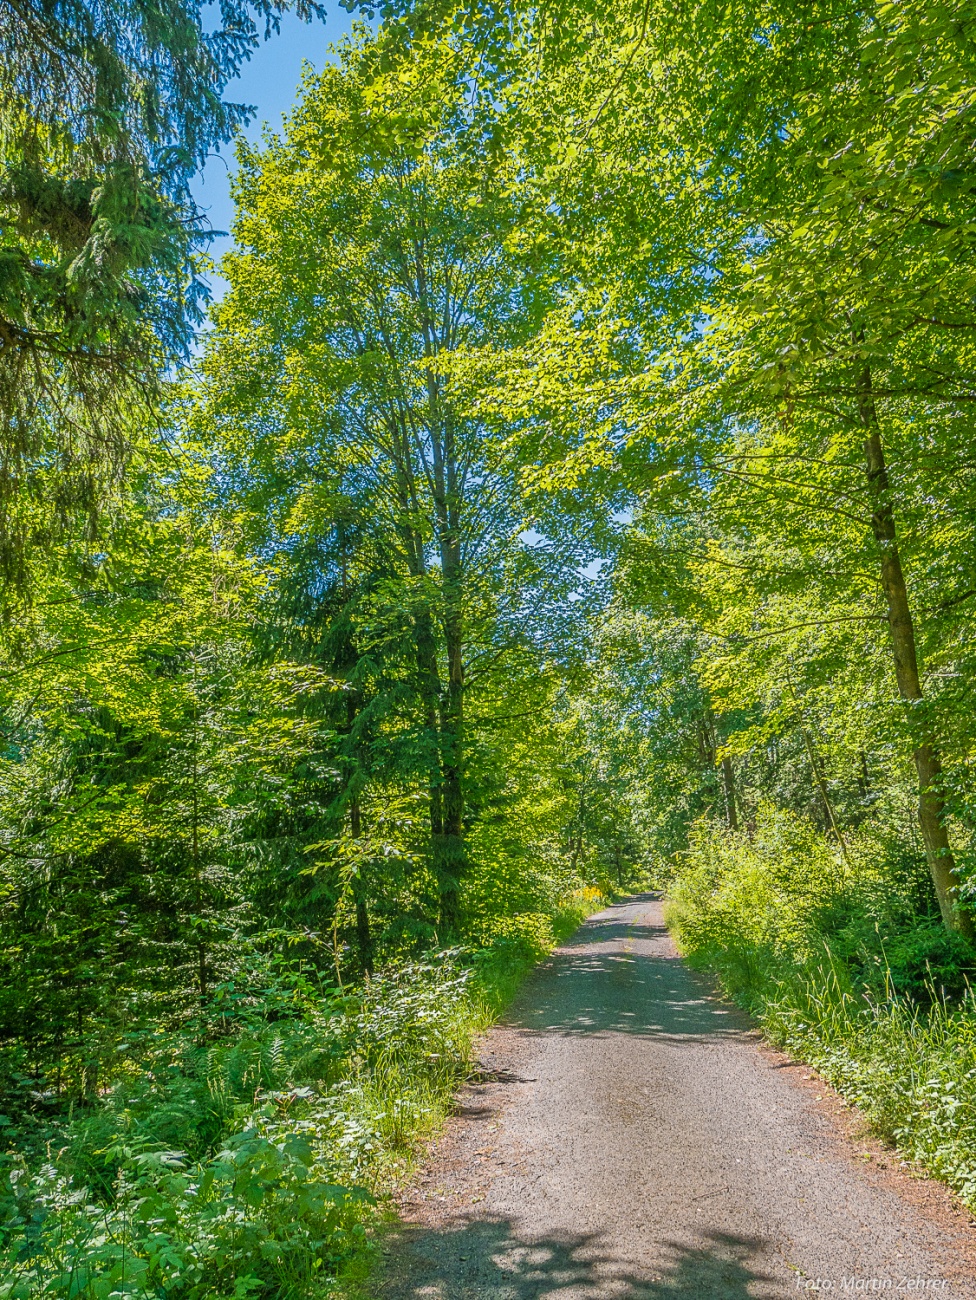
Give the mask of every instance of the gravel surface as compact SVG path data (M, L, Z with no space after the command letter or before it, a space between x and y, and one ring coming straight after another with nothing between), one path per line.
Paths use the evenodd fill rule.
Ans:
M645 894L596 914L532 976L506 1018L482 1043L480 1075L459 1097L456 1114L399 1207L403 1222L389 1243L389 1265L376 1293L386 1300L626 1300L779 1298L804 1293L976 1297L976 1226L939 1185L912 1177L893 1154L866 1136L858 1119L814 1074L765 1046L743 1016L681 962L662 923L660 901Z

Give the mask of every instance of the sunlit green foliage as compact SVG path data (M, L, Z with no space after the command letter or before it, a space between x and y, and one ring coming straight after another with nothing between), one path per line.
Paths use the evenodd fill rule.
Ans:
M976 1013L970 981L976 971L976 957L969 945L940 925L920 862L873 829L849 836L846 855L805 822L767 806L760 809L754 836L733 835L699 823L670 885L669 921L690 960L718 971L726 987L749 1006L773 1041L810 1063L859 1107L882 1135L962 1193L968 1204L976 1203L976 1154L966 1116L973 1105Z
M382 51L362 32L333 69L307 81L284 139L240 152L238 248L225 265L232 291L216 313L198 370L168 391L166 444L153 449L144 413L118 385L93 399L96 420L118 420L120 457L98 465L126 469L87 516L64 499L64 533L31 566L0 654L0 946L0 1124L8 1147L0 1187L4 1297L325 1295L366 1260L375 1200L404 1172L465 1070L471 1034L502 1007L522 974L611 889L637 877L642 846L626 822L626 782L587 754L578 696L588 677L588 544L541 532L521 486L525 456L505 422L484 417L450 358L527 341L558 295L558 256L528 237L516 163L493 145L494 108L473 112L453 70L437 81L382 79ZM50 500L19 493L17 509L50 521Z

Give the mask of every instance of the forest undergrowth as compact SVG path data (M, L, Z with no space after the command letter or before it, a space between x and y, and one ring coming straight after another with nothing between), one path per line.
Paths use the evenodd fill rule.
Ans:
M716 973L727 993L756 1016L770 1041L811 1066L863 1113L873 1129L904 1156L953 1188L970 1210L976 1210L976 1139L971 1118L976 1108L976 959L968 943L942 927L924 869L891 839L868 827L847 836L843 849L809 823L768 806L759 810L754 835L701 821L667 888L667 919L682 951L694 965Z
M248 974L217 988L207 1006L176 1029L140 1027L103 1057L98 1091L82 1103L58 1104L72 1089L20 1073L9 1053L4 1061L7 1107L19 1089L23 1107L2 1119L8 1152L0 1158L0 1295L6 1300L51 1296L104 1300L113 1297L339 1296L369 1273L375 1252L374 1233L390 1196L447 1114L452 1096L470 1068L475 1037L498 1017L529 969L603 900L596 889L571 896L552 918L539 914L497 925L481 946L443 950L378 970L373 977L345 987L312 973L277 968L254 953Z

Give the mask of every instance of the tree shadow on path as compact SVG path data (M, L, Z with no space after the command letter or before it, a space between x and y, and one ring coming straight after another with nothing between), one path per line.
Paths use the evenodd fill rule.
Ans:
M465 1172L450 1171L445 1178L456 1190L442 1201L427 1201L424 1224L405 1225L391 1242L391 1273L379 1293L386 1300L781 1300L785 1280L767 1242L679 1214L642 1225L640 1203L626 1204L632 1190L623 1179L617 1192L622 1204L609 1203L601 1215L582 1192L558 1212L523 1196L522 1173L506 1173L505 1204L475 1209ZM527 981L504 1021L518 1036L618 1040L597 1052L574 1057L576 1069L620 1070L621 1034L661 1045L661 1055L639 1049L648 1078L671 1079L667 1063L672 1049L746 1036L750 1021L722 1000L677 957L659 917L656 895L644 895L592 918ZM475 1083L461 1101L465 1121L497 1120L494 1088L538 1081L521 1077L518 1061L503 1044L497 1060L486 1043ZM776 1267L778 1280L762 1269ZM555 1131L567 1120L562 1117L554 1120Z
M679 1300L750 1300L775 1293L766 1288L774 1280L754 1263L763 1243L718 1232L703 1234L697 1246L668 1241L661 1244L661 1262L656 1272L635 1272L632 1266L607 1254L597 1234L555 1234L529 1238L518 1233L510 1219L487 1217L441 1230L407 1230L396 1251L399 1267L379 1293L387 1300Z
M715 996L704 977L698 976L675 954L663 923L648 915L647 905L658 900L650 893L587 921L568 943L554 953L524 985L504 1021L510 1026L533 1034L596 1037L613 1032L669 1040L677 1044L741 1035L752 1027L745 1015Z

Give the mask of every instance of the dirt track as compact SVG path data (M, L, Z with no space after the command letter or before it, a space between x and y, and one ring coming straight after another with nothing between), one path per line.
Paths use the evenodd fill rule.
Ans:
M468 1087L422 1175L402 1200L403 1227L392 1240L389 1273L377 1292L386 1300L626 1300L778 1298L804 1293L976 1297L976 1230L938 1185L911 1178L890 1153L862 1135L857 1119L809 1071L764 1047L741 1015L719 999L678 958L662 923L660 902L642 895L591 918L528 982L504 1023L486 1036L481 1051L482 1081Z

